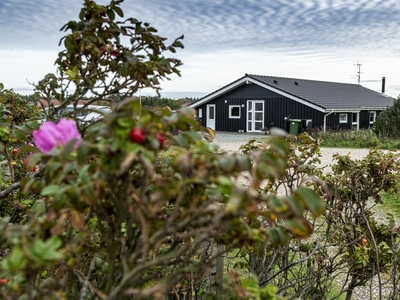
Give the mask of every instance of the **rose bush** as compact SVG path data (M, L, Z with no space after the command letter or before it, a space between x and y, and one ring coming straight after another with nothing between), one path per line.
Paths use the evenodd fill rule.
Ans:
M35 87L47 101L54 97L61 101L61 107L77 101L89 91L95 101L118 93L122 100L111 114L85 128L79 128L80 135L71 121L63 120L56 114L37 131L38 124L21 128L8 128L7 135L18 136L27 143L33 133L37 148L27 145L18 150L26 156L28 170L41 166L35 173L28 171L20 181L0 192L1 197L31 195L29 203L23 203L19 197L10 199L9 204L18 207L18 219L12 210L0 218L0 277L8 281L0 287L0 296L4 299L176 299L190 294L194 297L218 297L213 289L204 289L203 281L222 287L222 282L214 283L208 279L215 260L235 247L252 248L259 244L282 244L293 238L309 237L313 229L303 212L308 211L317 216L323 213L323 201L311 190L301 187L285 198L259 192L260 184L267 179L272 184L285 174L289 149L285 140L280 137L271 138L266 149L243 154L222 154L196 131L203 130L194 118L194 110L187 108L172 114L169 108L152 111L142 109L139 102L129 97L140 87L160 89L158 79L166 78L170 74L178 74L179 59L162 57L163 52L183 47L178 38L169 47L150 25L132 18L116 22L116 15L123 17L119 0L111 1L109 5L99 5L90 0L85 1L77 22L71 21L62 28L72 31L63 39L65 48L57 59L60 75L48 74ZM232 298L250 298L256 295L275 294L275 289L256 289L252 280L245 288L232 276L232 286L226 288ZM244 188L235 180L243 171L251 174L251 189ZM73 83L76 89L71 94L68 89ZM121 43L128 40L130 44L126 46ZM180 134L171 134L176 128Z

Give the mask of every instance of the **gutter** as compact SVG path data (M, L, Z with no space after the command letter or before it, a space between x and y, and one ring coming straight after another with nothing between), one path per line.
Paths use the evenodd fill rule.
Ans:
M331 114L335 112L332 111L330 112L329 113L324 115L324 132L326 132L326 120L327 116L331 115Z

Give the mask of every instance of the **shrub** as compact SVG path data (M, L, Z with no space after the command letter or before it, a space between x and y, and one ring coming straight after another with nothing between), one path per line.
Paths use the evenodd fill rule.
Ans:
M374 132L382 139L387 138L396 138L396 139L400 138L400 97L393 101L393 105L383 110L376 118L373 128Z
M159 90L159 80L178 73L181 61L161 55L167 51L174 52L182 46L180 37L169 46L164 43L165 39L156 35L154 28L133 18L116 22L116 15L123 17L119 0L111 1L109 5L97 5L94 1L86 0L77 21L68 22L63 28L72 32L63 38L65 49L59 53L57 61L60 77L50 73L34 87L44 99L57 98L63 106L76 102L87 93L93 96L88 104L114 94L123 96L113 112L80 131L82 137L77 144L77 130L71 120L67 122L55 114L53 121L58 125L47 123L33 134L37 148L27 145L21 151L30 157L25 161L28 171L38 166L37 173L27 172L23 178L0 192L0 197L8 206L17 208L18 219L12 210L0 218L0 298L5 299L155 299L182 298L189 294L196 296L203 286L215 259L235 247L254 247L257 243L282 244L293 238L305 238L314 230L302 213L309 210L316 216L322 214L323 202L313 191L303 187L294 190L288 207L285 198L258 193L259 184L267 178L271 183L284 176L287 163L288 145L281 137L269 139L268 148L245 154L221 154L196 131L200 129L192 109L183 109L174 114L167 108L151 111L140 108L140 102L129 97L141 87L150 87ZM244 288L235 282L233 297L249 298L262 295L273 296L277 288L269 287L258 290L253 281L248 281ZM14 136L25 142L39 125L31 120L20 128L12 127L8 123L0 137ZM245 189L235 180L243 171L251 174L251 189ZM7 111L0 105L0 123L7 119ZM10 158L4 155L4 160L10 166ZM213 297L219 297L209 291L202 291ZM8 146L9 140L5 138L2 145ZM178 128L177 136L171 133Z

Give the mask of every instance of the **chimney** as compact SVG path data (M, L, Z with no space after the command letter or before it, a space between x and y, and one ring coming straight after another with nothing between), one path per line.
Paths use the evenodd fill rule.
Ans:
M382 91L381 89L382 94L385 94L385 77L382 77Z

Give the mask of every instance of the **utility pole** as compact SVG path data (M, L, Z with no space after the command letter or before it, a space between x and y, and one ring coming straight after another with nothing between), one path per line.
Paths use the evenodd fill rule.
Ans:
M358 84L360 84L361 73L361 69L362 63L358 61L356 62L358 63L354 63L354 66L357 66L357 71L358 69L357 74L358 80Z

